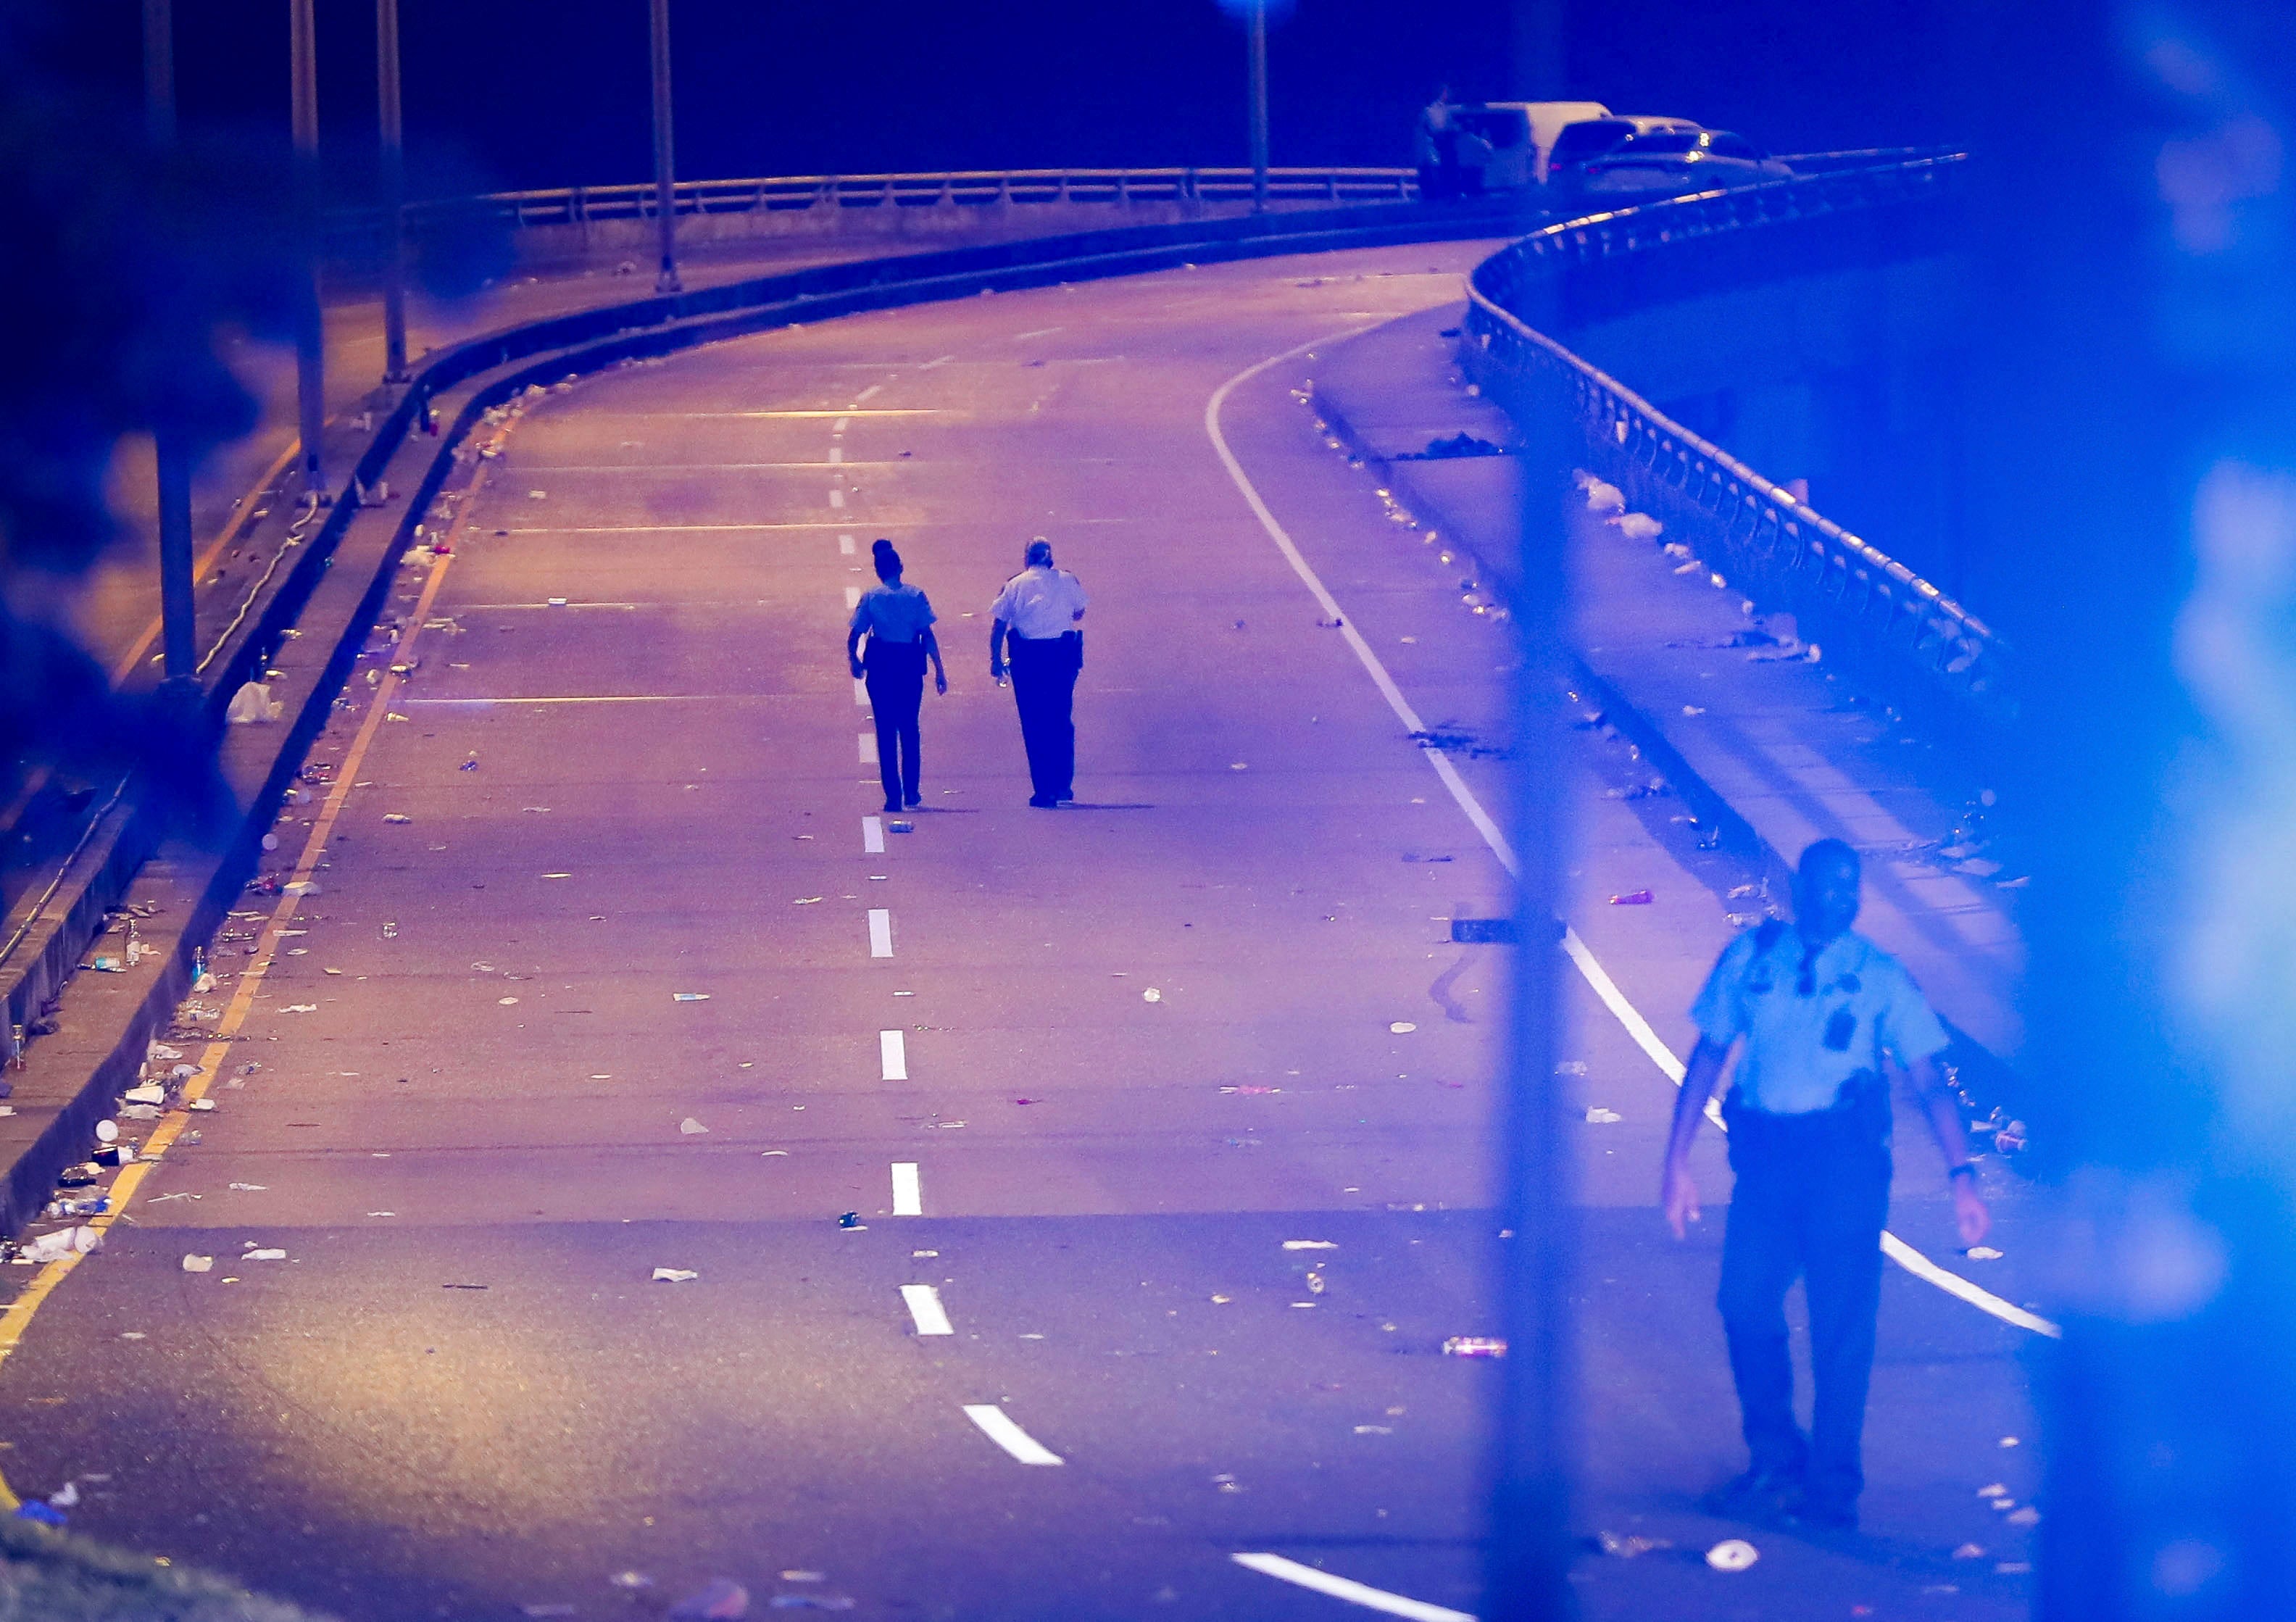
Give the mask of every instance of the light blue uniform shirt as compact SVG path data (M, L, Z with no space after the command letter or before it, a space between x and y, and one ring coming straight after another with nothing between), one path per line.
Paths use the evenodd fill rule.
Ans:
M868 632L876 639L895 643L914 643L937 618L923 591L905 582L897 586L881 584L862 594L853 612L849 629Z
M1746 1039L1732 1082L1747 1106L1775 1114L1798 1114L1831 1108L1843 1082L1863 1071L1882 1077L1884 1055L1908 1068L1948 1047L1949 1037L1910 976L1893 957L1851 931L1827 944L1810 965L1811 995L1800 995L1805 945L1797 930L1786 926L1765 949L1759 930L1748 930L1725 948L1690 1012L1702 1035L1719 1047Z

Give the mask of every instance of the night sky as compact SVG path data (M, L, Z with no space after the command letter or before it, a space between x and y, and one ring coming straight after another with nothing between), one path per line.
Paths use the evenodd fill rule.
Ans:
M679 173L691 178L980 168L1242 163L1246 160L1242 30L1211 0L989 0L972 5L876 0L796 5L761 0L673 0ZM1626 111L1686 115L1782 152L1950 141L1961 133L1939 97L1942 1L1580 0L1567 23L1567 91ZM645 0L401 0L411 185L415 195L638 180L650 175ZM1277 164L1406 163L1411 116L1440 81L1467 99L1507 92L1509 21L1499 0L1301 0L1271 32L1273 149ZM183 115L283 143L287 119L286 0L175 0ZM88 91L131 105L141 91L138 0L48 0L15 11L16 45ZM317 0L323 137L335 193L347 201L369 184L375 124L372 0Z

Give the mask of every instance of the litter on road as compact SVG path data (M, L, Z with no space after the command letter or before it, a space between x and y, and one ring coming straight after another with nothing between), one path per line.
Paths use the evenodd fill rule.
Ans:
M1742 1572L1752 1567L1760 1558L1759 1550L1744 1540L1728 1539L1717 1544L1708 1550L1705 1556L1706 1563L1716 1571L1729 1573Z
M1160 1003L1162 999L1162 994L1159 988L1150 987L1144 990L1142 994L1143 1000L1152 1004Z
M1408 1021L1395 1021L1390 1023L1389 1028L1391 1034L1408 1034L1415 1031L1417 1028L1415 1023Z
M657 1266L652 1272L652 1282L688 1282L697 1279L700 1275L697 1270Z
M204 1274L212 1270L215 1258L211 1256L194 1254L185 1254L181 1260L182 1270L188 1274Z
M1316 1240L1295 1239L1283 1241L1281 1247L1286 1251L1335 1250L1340 1248L1336 1241Z
M709 1000L710 994L690 992L673 993L673 1001L680 1003L695 1003Z
M738 1622L749 1613L750 1595L744 1586L728 1578L719 1577L710 1582L705 1588L678 1602L668 1613L672 1622Z
M1610 905L1637 905L1652 904L1653 893L1646 889L1612 895L1610 898Z
M1621 1115L1606 1108L1599 1107L1589 1107L1585 1113L1585 1120L1589 1124L1617 1124L1624 1118Z
M1441 1349L1446 1356L1475 1358L1500 1358L1505 1356L1508 1343L1501 1338L1473 1336L1455 1336L1446 1339Z
M705 1135L710 1130L695 1118L689 1117L682 1120L679 1130L683 1135Z

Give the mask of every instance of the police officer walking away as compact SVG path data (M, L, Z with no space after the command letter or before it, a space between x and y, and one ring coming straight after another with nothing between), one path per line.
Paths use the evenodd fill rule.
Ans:
M1081 666L1086 594L1074 576L1054 566L1050 541L1038 536L1026 547L1024 569L1007 582L993 603L989 649L991 677L1001 684L1007 674L1006 648L1032 785L1029 806L1049 809L1073 799L1075 736L1072 717L1073 693Z
M1891 1168L1890 1062L1911 1071L1919 1102L1947 1164L1962 1244L1977 1245L1989 1227L1951 1089L1937 1062L1949 1038L1911 978L1893 958L1849 930L1859 908L1860 862L1847 844L1824 839L1804 851L1794 884L1794 923L1774 920L1737 938L1722 953L1691 1012L1700 1032L1677 1103L1663 1166L1660 1204L1678 1239L1700 1213L1687 1160L1692 1142L1734 1044L1743 1043L1723 1110L1735 1185L1726 1223L1718 1298L1751 1466L1705 1501L1724 1514L1787 1513L1816 1526L1853 1529L1863 1479L1859 1452L1876 1331ZM1807 1438L1795 1420L1784 1298L1797 1274L1804 1279L1813 1356L1814 1415Z
M902 561L890 541L880 537L872 545L873 561L882 584L860 596L848 630L848 658L853 676L865 683L874 722L885 811L896 814L920 804L919 722L923 676L928 660L933 668L937 692L947 694L947 674L931 626L936 617L923 591L904 583ZM859 650L865 635L865 653Z

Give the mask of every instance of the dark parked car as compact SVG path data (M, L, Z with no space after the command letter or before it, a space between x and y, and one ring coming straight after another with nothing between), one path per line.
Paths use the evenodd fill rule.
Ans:
M1631 138L1656 133L1697 133L1703 127L1691 119L1655 115L1612 114L1572 124L1560 132L1548 152L1547 179L1552 185L1567 186L1575 182L1577 170L1590 160L1611 154Z

